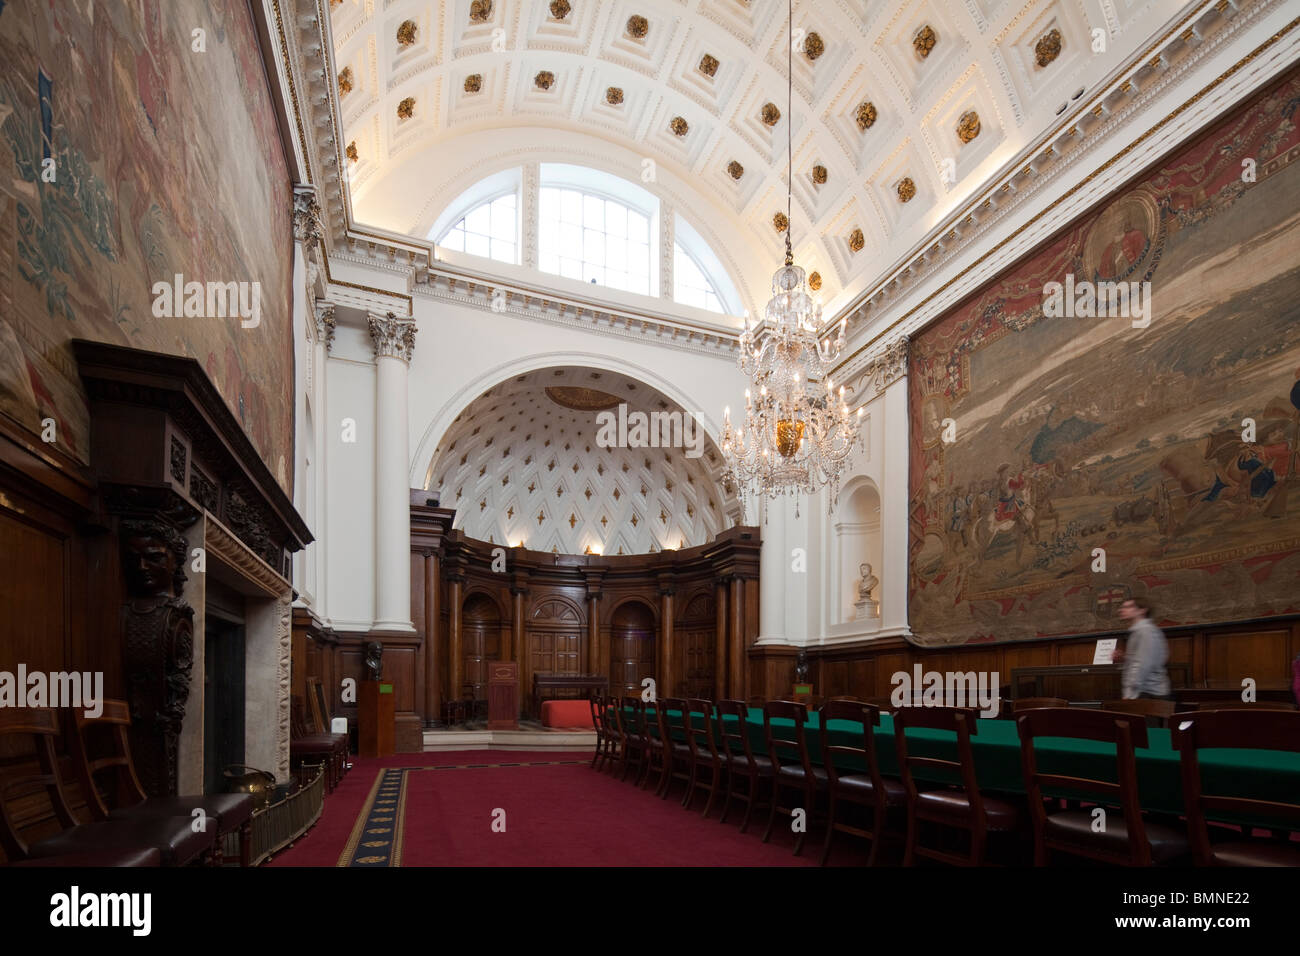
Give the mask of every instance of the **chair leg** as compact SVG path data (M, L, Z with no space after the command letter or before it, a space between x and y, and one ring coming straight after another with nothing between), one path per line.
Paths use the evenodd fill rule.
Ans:
M704 809L702 813L702 818L707 818L713 806L719 788L721 783L721 775L722 771L720 763L714 763L712 770L712 775L708 798Z
M867 864L869 866L875 866L877 861L879 849L883 833L887 813L887 809L878 802L873 809L871 848Z
M693 758L689 763L687 786L681 802L682 808L688 808L695 791L698 773L698 764Z
M804 831L794 834L795 840L793 855L798 856L800 855L815 808L815 793L811 785L806 788L804 795Z
M760 785L760 779L757 774L751 774L748 776L749 784L746 799L746 811L739 832L744 833L747 831L755 805Z
M773 831L778 808L780 792L780 784L774 776L772 784L772 788L771 805L768 820L768 824L761 842L765 843L769 842L771 835Z
M832 843L835 832L835 822L837 801L834 789L828 791L828 812L826 826L827 830L819 865L825 866L830 858Z
M903 864L906 868L916 865L915 854L917 831L917 822L914 808L909 804L908 811L906 837Z
M719 819L719 823L725 823L733 797L736 779L738 775L734 768L729 767L727 773L727 784L721 813Z

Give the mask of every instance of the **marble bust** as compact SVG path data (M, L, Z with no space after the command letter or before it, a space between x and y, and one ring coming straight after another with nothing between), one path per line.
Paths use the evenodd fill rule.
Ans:
M872 592L879 583L878 578L872 574L870 564L864 563L860 565L860 577L857 586L859 600L865 600L869 601L873 600Z
M879 579L872 573L871 564L863 563L859 567L860 575L856 585L858 598L855 604L857 620L866 619L878 617L879 605L873 598L872 593L879 583Z

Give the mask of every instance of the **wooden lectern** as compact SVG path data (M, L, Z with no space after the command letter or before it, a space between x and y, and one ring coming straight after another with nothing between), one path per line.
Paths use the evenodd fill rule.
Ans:
M395 752L395 696L393 682L379 681L360 681L359 686L358 717L358 755L364 757L392 756Z
M518 720L520 705L517 662L512 661L490 662L488 686L488 730L519 730Z
M809 683L795 683L792 690L793 700L797 703L803 704L810 712L813 708L813 684Z

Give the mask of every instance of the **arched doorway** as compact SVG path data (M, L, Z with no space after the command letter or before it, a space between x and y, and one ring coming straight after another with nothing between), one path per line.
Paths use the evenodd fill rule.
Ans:
M490 662L501 660L503 643L500 612L495 602L485 594L475 594L468 597L463 604L462 625L462 662L463 688L454 688L452 692L472 690L473 700L484 700L487 696L488 667Z
M656 678L656 635L654 613L645 605L636 601L628 601L615 609L611 618L610 633L610 692L617 695L639 695L642 690L642 680L647 677Z

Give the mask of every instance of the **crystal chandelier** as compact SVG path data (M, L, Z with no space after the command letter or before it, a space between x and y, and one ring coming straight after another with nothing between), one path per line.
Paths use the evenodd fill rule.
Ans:
M818 341L822 305L809 294L805 270L794 264L792 245L791 151L788 155L786 248L785 263L773 276L771 297L763 321L747 323L740 336L740 367L753 383L745 392L746 412L744 425L733 429L728 408L724 413L722 446L727 465L726 477L734 484L743 503L747 488L756 490L760 498L794 494L798 517L798 494L814 494L821 486L828 489L828 514L838 498L841 474L855 447L861 445L861 407L852 415L843 400L844 386L834 391L830 373L844 346L846 319L841 320L836 338ZM789 151L792 120L792 45L789 51L787 129ZM792 34L792 0L789 13Z

